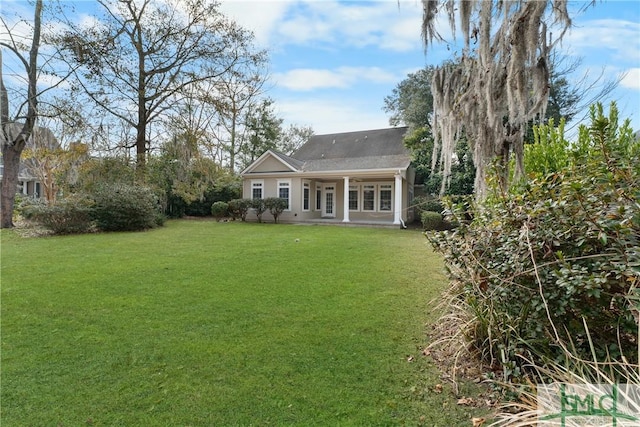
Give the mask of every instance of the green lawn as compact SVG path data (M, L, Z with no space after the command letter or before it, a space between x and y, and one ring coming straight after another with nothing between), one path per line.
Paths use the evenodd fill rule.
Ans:
M420 231L292 225L230 223L185 220L168 222L166 227L148 232L37 238L23 238L6 229L1 232L2 328L1 422L3 426L80 426L379 425L409 425L446 426L469 425L473 411L457 405L453 394L432 392L439 373L417 349L425 343L425 324L436 319L428 303L446 286L440 258L432 253Z

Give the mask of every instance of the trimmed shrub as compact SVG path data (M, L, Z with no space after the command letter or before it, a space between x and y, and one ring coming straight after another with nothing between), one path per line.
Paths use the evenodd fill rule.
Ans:
M269 210L273 217L276 224L278 222L278 218L282 213L288 206L288 201L285 199L275 197L265 198L264 204L265 202L265 207Z
M143 187L125 184L108 184L100 187L93 195L95 203L94 212L94 218L99 229L105 231L138 231L153 228L163 224L163 218L157 198L151 189Z
M47 205L43 203L33 203L23 207L23 216L27 219L37 222L55 234L72 234L85 233L91 230L92 226L92 201L86 197L79 196L75 197L70 197L60 200L55 205Z
M229 212L229 204L225 202L221 201L216 201L218 202L213 203L211 208L211 212L214 218L218 219L219 220L223 218L228 216Z
M429 211L423 211L420 216L424 231L439 230L444 230L444 222L441 213L437 212Z
M262 216L265 211L266 211L265 200L263 199L253 199L251 202L251 208L253 208L256 215L259 223L263 222L262 221Z
M228 206L229 206L229 210L234 220L240 218L242 222L246 221L246 216L248 211L251 207L251 199L234 199L229 201Z

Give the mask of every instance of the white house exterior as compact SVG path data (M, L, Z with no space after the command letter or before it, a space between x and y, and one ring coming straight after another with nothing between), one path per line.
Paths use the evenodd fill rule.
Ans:
M243 197L249 199L275 197L287 199L289 207L278 219L283 222L329 222L401 225L414 220L411 206L415 173L411 165L411 155L403 143L406 127L393 128L312 136L306 143L290 156L270 150L263 154L241 173L243 180Z

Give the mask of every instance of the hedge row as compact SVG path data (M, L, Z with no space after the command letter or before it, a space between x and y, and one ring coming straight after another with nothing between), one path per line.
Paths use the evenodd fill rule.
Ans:
M89 232L93 230L106 231L138 231L157 227L164 223L164 216L157 198L153 191L148 188L124 184L110 184L98 187L92 194L82 195L74 195L61 200L54 205L47 205L37 200L27 199L23 200L19 207L19 211L25 219L35 221L56 234L73 234Z

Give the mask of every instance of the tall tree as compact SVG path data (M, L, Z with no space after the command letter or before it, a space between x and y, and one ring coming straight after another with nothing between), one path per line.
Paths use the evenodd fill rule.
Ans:
M70 24L71 28L59 38L70 64L82 64L82 72L77 73L78 81L90 99L106 112L128 123L135 131L135 138L130 147L135 147L138 176L142 177L151 142L150 125L158 119L179 100L183 90L194 83L219 78L239 63L251 58L252 34L242 29L221 14L217 3L204 0L168 0L164 1L140 0L97 0L104 14L84 27Z
M433 110L433 97L431 93L431 83L435 66L429 66L415 72L411 73L394 88L391 94L385 97L383 109L386 113L390 114L389 123L392 126L405 125L409 127L411 131L420 127L430 127L431 117Z
M2 68L2 53L0 49L0 121L2 145L2 155L4 168L3 172L0 205L0 228L13 228L13 210L18 179L21 155L28 140L32 135L35 125L38 112L38 94L37 89L38 71L38 56L41 33L42 0L36 0L34 10L33 32L28 57L23 56L21 45L12 36L9 42L0 42L1 46L6 48L15 55L22 64L26 72L28 85L26 100L26 111L22 108L18 108L19 112L16 116L17 121L23 121L22 126L10 122L9 115L9 107L7 90L4 83ZM11 32L6 22L2 19L2 25L10 36Z
M232 173L236 170L237 157L241 155L247 135L247 124L248 112L256 108L260 101L258 97L263 93L263 87L267 78L266 69L266 55L256 55L253 61L237 65L214 83L205 100L216 106L218 120L216 128L215 137L219 144L225 157L223 161Z
M278 144L281 140L283 119L277 117L274 110L272 99L265 99L251 110L247 112L246 124L248 136L242 150L243 156L243 167L247 167L250 164L266 151L270 149L274 150L278 149Z
M432 92L434 99L434 149L439 151L445 177L449 176L457 136L464 131L472 147L476 174L474 186L477 199L486 197L486 178L489 167L496 161L501 170L500 179L503 186L508 186L510 157L515 156L515 180L523 176L523 153L524 135L529 121L536 117L544 117L549 95L549 51L571 25L566 0L515 0L511 1L451 0L423 0L423 37L426 45L443 40L436 28L437 15L445 14L454 35L457 19L460 23L464 45L459 63L438 66L433 75ZM546 23L550 18L559 29L559 37L550 43L551 36Z
M277 148L279 151L287 155L290 155L304 144L310 137L314 135L314 131L312 127L302 125L290 124L287 128L282 131Z

